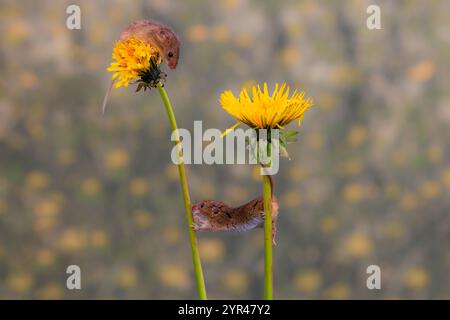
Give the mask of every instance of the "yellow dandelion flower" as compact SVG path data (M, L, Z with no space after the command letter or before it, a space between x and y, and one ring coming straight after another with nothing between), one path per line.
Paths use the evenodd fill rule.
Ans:
M154 67L162 62L161 56L158 50L143 40L132 37L125 40L121 40L117 41L114 47L112 57L115 61L111 63L111 64L107 71L111 72L115 72L111 79L115 80L118 79L115 85L116 89L122 86L127 87L132 81L141 79L149 72L151 72Z
M313 103L311 98L305 98L305 93L296 91L289 97L290 87L285 83L280 85L276 84L271 96L267 83L264 83L263 90L259 85L252 87L250 96L245 87L241 92L239 97L235 97L233 93L229 90L222 93L220 100L222 106L226 111L239 120L239 122L225 132L226 133L238 126L242 122L255 129L259 129L282 128L294 120L298 120L298 124L300 125L305 111L311 107Z

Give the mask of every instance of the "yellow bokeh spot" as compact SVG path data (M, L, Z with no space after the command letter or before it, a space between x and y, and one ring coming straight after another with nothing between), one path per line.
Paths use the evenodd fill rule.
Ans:
M420 82L429 80L434 74L435 72L435 66L432 60L424 60L409 68L407 73L409 78L415 81Z
M90 234L90 242L93 247L101 248L104 247L109 244L109 237L107 233L105 231L101 230L93 230Z
M357 147L361 145L366 141L368 134L367 128L363 126L359 125L355 125L357 126L352 127L348 134L347 139L348 144L352 147Z
M349 65L339 65L330 71L330 75L333 82L340 86L349 87L359 83L362 78L362 73L360 69L355 66Z
M438 145L432 145L427 149L426 154L428 159L431 163L436 164L441 163L443 159L443 148Z
M67 166L72 164L77 160L75 152L71 149L62 149L58 154L58 160L61 164Z
M353 203L357 203L363 200L365 196L365 190L364 186L358 183L349 183L344 187L343 192L344 199L348 202Z
M48 232L54 229L57 223L57 221L56 217L48 216L43 216L41 217L37 217L35 221L33 226L35 231L38 233L43 233Z
M169 287L181 290L188 288L190 284L189 276L186 270L179 265L169 264L168 265L164 265L160 267L159 273L160 279L162 284Z
M384 226L383 230L384 234L387 238L394 239L398 239L404 236L405 232L405 229L401 224L392 222Z
M7 212L8 208L8 203L5 201L1 199L0 200L0 215L1 215Z
M190 27L186 30L186 38L192 42L201 42L206 40L208 36L208 27L204 25L198 24L199 25L194 25Z
M151 226L153 219L151 214L145 210L141 209L137 210L133 213L133 219L135 224L139 227L143 229L145 229Z
M72 252L77 251L85 247L87 240L87 234L83 231L76 228L68 228L63 232L58 241L58 246L64 251L68 252Z
M224 244L221 240L217 239L202 239L199 243L199 245L200 255L205 262L218 262L222 260L225 254L225 248Z
M425 269L420 267L417 267L407 271L404 278L404 282L406 286L412 289L421 289L425 287L429 284L430 278L428 273Z
M344 247L347 253L352 256L357 257L361 257L366 256L371 254L373 250L373 244L370 238L366 234L359 232L355 232L347 237L344 241Z
M226 10L231 10L236 9L239 5L241 0L221 0L221 6Z
M249 197L249 193L248 188L247 188L243 186L232 186L234 187L229 190L230 200L234 203L242 203L247 202ZM216 189L214 185L210 183L209 183L203 188L202 192L206 192L205 197L205 199L213 199L216 193ZM261 178L262 180L262 175Z
M415 209L419 206L419 201L417 195L411 192L405 192L407 193L403 194L400 200L400 208L405 211L411 211Z
M420 190L421 192L422 197L426 200L431 200L437 198L441 195L441 189L440 184L434 181L425 181L421 186Z
M49 300L57 300L62 298L63 296L63 289L57 284L54 283L46 285L45 286L38 290L36 294L38 299Z
M354 176L360 173L362 173L361 172L363 168L363 164L361 160L359 159L351 159L341 164L340 169L345 176Z
M450 187L450 168L446 168L441 174L441 177L442 181L446 187Z
M392 199L394 198L398 198L399 197L401 193L401 189L399 185L396 183L390 183L385 186L384 191L385 196Z
M38 190L43 189L49 186L50 182L50 177L47 173L39 171L32 171L26 176L25 181L25 187L31 190Z
M42 266L48 266L53 264L55 260L55 256L53 252L51 250L47 249L42 249L36 252L36 257L35 257L37 264L41 265Z
M128 153L125 149L118 148L111 150L105 157L104 162L107 169L119 169L124 167L128 165L129 161L129 157Z
M297 274L294 280L294 283L297 289L303 292L308 293L312 293L317 291L321 285L322 283L322 278L321 274L317 271L313 270L307 270Z
M332 216L325 216L327 217L323 217L320 221L320 227L321 231L325 234L329 234L333 232L337 229L338 225L338 222L336 218Z
M254 42L254 38L252 34L247 32L241 32L236 35L235 40L236 45L241 48L246 48L250 47L253 43Z
M7 276L6 280L6 284L8 288L12 291L16 293L23 294L29 292L32 287L34 283L34 279L32 275L30 273L20 272L16 272Z
M18 74L18 80L22 87L29 89L35 87L39 82L38 78L37 77L34 73L27 71L23 71Z
M116 277L116 283L121 287L126 289L128 288L132 288L136 286L138 282L138 275L136 270L132 267L123 267L118 273Z
M169 226L165 228L163 232L163 238L166 243L170 245L173 245L179 243L181 237L179 229L173 226Z
M289 191L282 195L282 201L281 201L284 206L288 208L293 208L299 206L302 202L302 200L299 192L297 191Z
M295 164L290 167L288 171L288 179L289 179L294 182L298 182L304 179L307 175L307 171L303 165L299 164Z
M323 95L319 95L317 105L320 107L325 109L326 110L330 110L334 108L335 108L338 103L338 99L335 95L327 94L321 94Z
M33 29L29 24L22 20L14 19L14 23L7 25L2 35L4 43L10 46L14 46L20 44L28 38L31 33Z
M166 175L170 181L175 182L173 181L178 181L179 177L179 174L178 169L176 165L171 164L167 166L165 172L166 170Z
M296 65L299 61L301 57L301 52L299 48L294 46L290 46L282 49L280 53L281 60L283 64L287 66L291 66Z
M237 270L232 270L227 272L226 272L223 279L223 285L230 291L236 294L240 294L246 291L248 287L249 281L247 274L241 271Z
M324 291L324 297L327 299L337 299L335 300L349 299L351 295L351 290L350 288L347 284L343 283L337 283L332 286L328 288Z
M92 196L97 194L101 192L102 190L102 186L98 179L94 178L87 178L82 182L81 189L84 194Z
M228 28L224 25L216 25L218 26L214 26L211 31L211 34L214 40L215 40L222 43L227 42L230 37L230 33Z
M60 213L61 207L60 202L55 199L53 199L49 197L38 202L35 207L34 210L36 216L41 217L54 217Z
M404 166L407 162L407 155L402 151L396 151L393 153L392 160L393 164L398 167L400 167Z
M130 182L129 187L129 191L132 196L138 197L142 197L148 194L150 187L148 182L147 179L143 178L135 178Z
M324 143L324 139L323 134L315 132L317 133L308 134L307 141L306 141L308 146L313 149L315 150L319 150L323 147Z

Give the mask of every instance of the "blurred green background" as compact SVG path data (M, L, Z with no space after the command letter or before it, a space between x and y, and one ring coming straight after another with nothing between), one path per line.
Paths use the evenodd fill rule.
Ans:
M133 88L114 90L105 116L101 115L101 102L111 74L106 73L115 39L127 23L142 18L152 18L170 25L182 38L181 60L176 71L168 71L166 88L172 100L180 127L192 129L194 120L202 120L204 128L226 129L235 122L218 104L220 92L266 81L270 84L285 81L314 98L315 106L305 115L299 142L290 146L291 161L283 159L276 180L276 193L280 201L278 244L274 250L275 297L287 299L387 299L450 298L450 126L450 1L319 1L231 0L209 1L105 1L0 0L0 299L196 298L189 244L176 167L170 161L169 123L157 91L135 94ZM209 298L261 298L263 282L263 234L261 229L241 234L220 234L204 233L198 235ZM251 166L192 165L187 167L192 201L211 198L238 205L261 193L261 178ZM67 291L65 270L70 263L82 267L82 290ZM382 31L366 29L366 8L374 2L382 7ZM79 4L82 15L82 30L67 30L65 8L70 4ZM382 269L382 291L366 289L366 268L373 263Z

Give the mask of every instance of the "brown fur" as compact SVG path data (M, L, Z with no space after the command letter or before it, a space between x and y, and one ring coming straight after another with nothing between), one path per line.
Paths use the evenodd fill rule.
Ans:
M120 36L120 40L125 40L131 37L135 37L143 40L153 46L161 52L168 65L171 69L175 69L177 66L180 53L180 41L178 36L171 28L153 20L141 20L130 23L123 31Z
M192 207L193 221L194 219L193 228L197 231L247 231L257 227L262 227L264 222L264 212L263 197L254 199L243 205L235 208L229 206L222 202L213 200L207 200L196 203ZM273 240L275 239L276 231L276 223L278 215L278 210L279 206L276 198L272 195L272 206L271 210L272 216L272 228Z

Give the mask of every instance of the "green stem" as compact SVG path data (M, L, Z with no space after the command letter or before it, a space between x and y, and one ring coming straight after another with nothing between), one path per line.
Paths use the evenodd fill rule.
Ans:
M265 218L264 223L264 248L265 252L264 269L264 300L272 300L273 296L273 288L272 265L272 226L271 203L272 202L271 195L271 185L269 176L265 175L263 178L264 187L263 191L264 205Z
M192 254L198 294L200 300L206 300L207 298L203 274L200 257L195 232L192 227L193 223L193 220L191 212L191 204L187 181L182 152L182 147L178 131L176 120L169 99L165 90L159 82L157 88L160 94L166 109L172 129L174 133L175 137L174 143L177 149L178 161L179 164L177 165L179 174L185 208L186 217L188 225L190 243Z
M264 300L273 300L273 272L272 245L273 241L272 228L272 190L271 177L267 175L263 175L263 193L264 215L265 216L264 223L264 249L265 253L264 266ZM268 154L271 158L271 145L272 144L268 143Z

